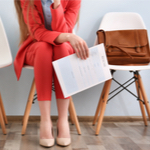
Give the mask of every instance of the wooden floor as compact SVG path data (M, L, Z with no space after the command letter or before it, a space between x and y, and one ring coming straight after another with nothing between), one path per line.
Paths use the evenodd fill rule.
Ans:
M99 136L95 136L95 130L96 126L92 126L92 122L80 122L81 132L82 130L82 135L78 135L75 126L70 124L72 143L70 146L66 147L61 147L56 145L51 148L45 148L39 145L39 122L29 122L27 129L26 135L22 136L21 133L21 129L22 127L21 122L11 122L10 121L8 125L6 125L8 134L7 135L3 135L1 129L0 130L0 150L43 150L47 149L54 150L150 150L150 121L148 127L143 126L143 122L139 121L140 122L108 122L104 122L101 129ZM56 125L57 124L53 123L54 127L54 135L56 135Z

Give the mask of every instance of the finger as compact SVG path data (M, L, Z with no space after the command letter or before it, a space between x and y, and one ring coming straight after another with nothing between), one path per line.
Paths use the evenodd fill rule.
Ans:
M82 52L82 49L78 43L76 46L79 51L80 58L83 59L84 59Z
M88 56L89 58L90 53L89 55L89 49L86 43L85 42L84 46L87 58Z
M74 47L75 52L78 58L80 58L79 51L77 47Z
M80 45L84 59L86 59L87 58L85 49L84 44L85 43L81 43Z

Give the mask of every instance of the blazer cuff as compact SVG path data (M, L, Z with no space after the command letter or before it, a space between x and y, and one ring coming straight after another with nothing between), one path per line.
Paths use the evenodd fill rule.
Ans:
M55 39L51 42L53 43L49 42L55 46L57 46L63 43L56 43L54 42L57 37L62 33L60 32L56 33L58 34L53 35L53 39Z

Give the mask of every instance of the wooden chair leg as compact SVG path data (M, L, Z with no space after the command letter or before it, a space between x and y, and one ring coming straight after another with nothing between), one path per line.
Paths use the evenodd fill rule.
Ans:
M138 79L141 91L143 98L143 99L145 103L146 108L148 116L149 116L149 121L150 119L150 107L148 99L145 91L144 86L142 82L141 76L139 75L138 74Z
M0 105L2 113L2 115L4 119L5 124L9 124L8 123L5 111L3 103L1 96L1 92L0 94Z
M70 117L69 115L71 123L73 126L74 124L73 115L70 105L69 106L69 113Z
M6 131L5 125L2 113L1 106L0 109L0 123L2 128L3 134L7 134Z
M26 106L26 107L23 119L22 136L23 135L25 134L28 121L31 108L32 104L35 91L35 79L33 79L32 85L30 91L30 92Z
M100 97L99 102L97 106L97 107L94 118L93 123L94 126L96 122L100 111L101 109L103 98L106 88L105 90L106 85L105 87L104 85L103 90Z
M104 89L106 89L103 95L102 96L102 107L100 113L100 115L98 119L98 122L95 134L98 135L99 134L102 123L102 122L104 115L105 110L107 102L110 89L112 80L111 78L110 80L106 81L104 87Z
M143 103L140 101L139 102L139 106L140 104L141 111L143 118L144 123L146 127L148 125L145 111ZM141 91L139 86L138 81L135 81L136 88L137 92L138 95L141 100L143 99L142 96ZM135 77L137 77L136 74Z
M69 106L72 113L72 117L77 129L78 134L81 135L81 132L78 120L75 109L74 104L71 96L70 98L70 104L69 105L71 106Z

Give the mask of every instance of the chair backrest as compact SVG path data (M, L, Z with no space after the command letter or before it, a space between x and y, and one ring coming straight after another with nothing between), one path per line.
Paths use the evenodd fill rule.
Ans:
M99 29L102 29L106 31L121 30L139 29L146 29L146 28L141 16L139 14L130 12L110 12L112 13L107 13L103 18L100 25ZM97 43L97 37L95 43L96 45Z
M8 66L12 64L12 57L10 49L7 38L4 28L2 22L1 17L0 19L0 68Z

